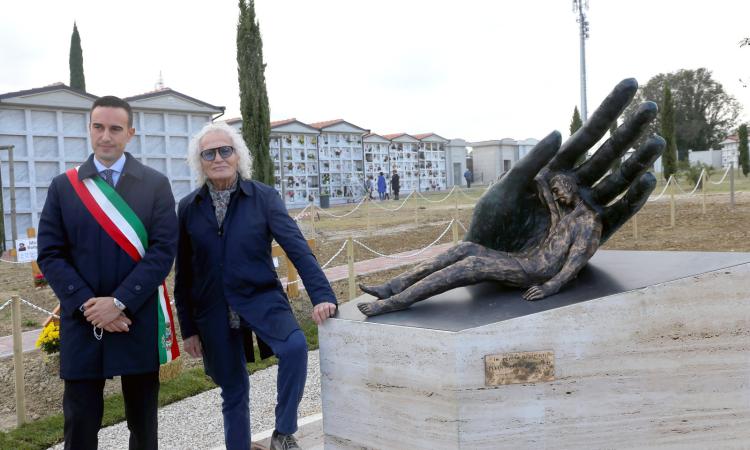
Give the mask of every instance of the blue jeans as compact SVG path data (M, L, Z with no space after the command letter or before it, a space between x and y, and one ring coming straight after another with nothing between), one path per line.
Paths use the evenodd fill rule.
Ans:
M276 423L275 427L278 432L284 434L294 434L297 430L297 419L298 407L302 397L306 380L307 364L307 346L305 337L301 330L297 329L284 340L278 340L254 331L264 341L269 345L279 360L277 383L277 404L275 410ZM219 377L211 376L221 389L225 442L227 450L241 449L246 450L250 447L250 433L249 380L246 370L236 369ZM201 338L204 349L204 358L211 351L231 366L233 361L241 360L244 369L245 357L241 334L238 330L229 330L227 325L225 336L214 339L225 330L218 331L214 327L212 336L207 339ZM214 356L211 361L215 364L222 364Z

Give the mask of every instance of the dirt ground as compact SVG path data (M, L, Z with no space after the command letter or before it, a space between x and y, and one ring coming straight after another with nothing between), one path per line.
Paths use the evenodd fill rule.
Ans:
M637 216L638 240L634 239L632 220L616 233L603 249L694 251L721 251L750 252L750 193L740 192L736 194L736 206L731 208L728 193L712 193L707 196L706 213L702 213L701 196L677 196L675 226L670 228L670 205L668 196L646 204ZM337 219L319 213L321 220L315 223L316 255L321 264L327 262L341 247L347 238L351 236L383 254L387 254L420 249L434 241L446 228L457 214L462 225L469 226L474 200L464 196L459 199L457 210L454 197L439 203L409 200L399 211L386 211L374 205L359 210L345 218ZM40 352L33 352L25 355L27 406L31 420L61 411L62 383L46 365ZM13 265L0 262L0 305L14 293L47 310L53 309L57 302L50 288L34 288L29 265ZM13 369L12 359L0 360L0 429L6 429L15 425ZM24 329L38 328L47 316L26 306L22 308ZM406 269L403 267L360 277L356 280L371 283L384 281ZM10 307L0 311L0 335L11 334ZM332 284L340 302L348 299L348 286L345 280ZM295 308L303 314L309 314L309 301L303 292L302 298L294 300ZM355 244L355 260L370 259L377 256ZM332 214L343 215L352 209L355 205L344 205L327 211ZM309 216L300 221L302 229L308 237L312 235ZM346 252L342 252L330 265L334 266L346 264ZM119 382L108 382L107 392L117 392ZM391 201L378 205L394 209L401 203ZM449 230L439 243L451 242L453 233ZM199 360L185 360L186 366L190 367L202 364ZM440 200L445 194L432 194L431 200ZM470 192L476 199L482 190ZM283 265L279 275L285 276ZM292 217L300 211L290 211Z

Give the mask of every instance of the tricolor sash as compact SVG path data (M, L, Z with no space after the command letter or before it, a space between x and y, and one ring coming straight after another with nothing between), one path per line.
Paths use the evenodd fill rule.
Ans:
M87 178L82 181L78 179L78 166L65 172L79 198L96 221L113 240L136 262L140 261L148 248L148 237L146 229L136 214L112 186L99 177ZM176 338L171 305L164 280L158 290L158 348L160 364L164 364L180 356Z

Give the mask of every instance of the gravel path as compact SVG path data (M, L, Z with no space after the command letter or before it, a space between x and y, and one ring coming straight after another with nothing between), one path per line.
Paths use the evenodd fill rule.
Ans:
M221 396L218 388L171 404L159 410L159 449L164 450L210 448L223 445L223 424L221 412ZM251 400L251 426L253 434L273 428L276 391L277 365L255 373L250 378ZM317 350L308 353L308 364L307 383L299 411L299 418L321 413L319 359ZM119 450L127 447L129 432L123 422L100 430L99 435L99 450ZM64 447L60 444L51 449L60 450Z

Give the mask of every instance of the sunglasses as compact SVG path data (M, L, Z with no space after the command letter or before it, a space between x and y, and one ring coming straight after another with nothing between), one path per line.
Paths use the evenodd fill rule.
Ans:
M201 158L206 161L211 161L215 160L217 153L225 160L233 154L235 150L232 146L223 146L215 148L207 149L200 152Z

